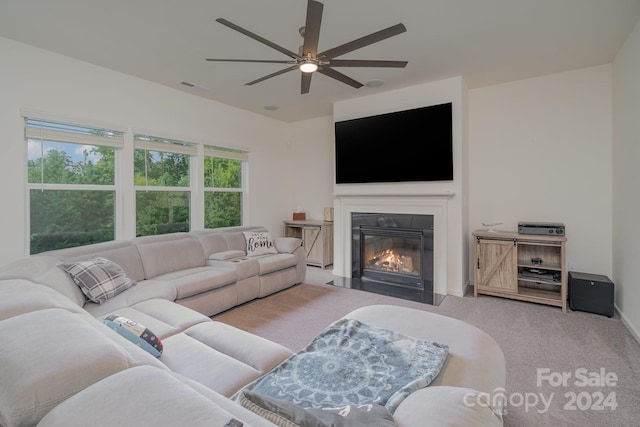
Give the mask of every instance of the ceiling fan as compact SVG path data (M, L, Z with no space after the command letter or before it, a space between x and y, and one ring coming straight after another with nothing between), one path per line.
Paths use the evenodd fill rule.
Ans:
M207 58L206 61L292 64L291 66L247 83L245 85L253 85L268 79L297 69L301 70L301 94L307 94L310 88L312 73L316 71L324 75L356 88L361 88L363 84L334 69L334 67L389 67L402 68L407 65L407 61L362 60L334 59L345 54L402 33L406 31L405 26L400 23L333 48L322 52L317 52L323 9L323 4L314 0L308 0L305 26L299 29L304 41L298 53L293 52L239 26L223 18L215 19L220 23L278 51L293 59L287 60L219 59Z

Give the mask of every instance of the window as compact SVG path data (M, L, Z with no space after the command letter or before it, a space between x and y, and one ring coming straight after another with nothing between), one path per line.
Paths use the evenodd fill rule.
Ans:
M190 171L191 157L197 154L196 146L189 143L144 135L134 135L134 182L136 193L136 236L153 235L189 231L190 225L191 185Z
M116 192L115 177L117 150L123 146L123 133L112 130L58 123L30 118L25 118L25 137L27 144L27 186L30 217L29 227L30 253L34 254L45 251L113 240L115 236L115 214Z
M93 126L40 113L24 113L27 162L26 188L29 220L28 230L29 250L31 254L113 240L177 232L187 232L193 228L208 228L242 225L246 208L248 157L247 151L216 147L154 136L152 132L132 132L118 126Z
M247 153L239 150L225 149L218 147L204 146L204 186L205 190L204 199L205 218L204 223L205 228L211 228L242 225L243 199L244 193L243 188L243 178L244 164L248 159Z

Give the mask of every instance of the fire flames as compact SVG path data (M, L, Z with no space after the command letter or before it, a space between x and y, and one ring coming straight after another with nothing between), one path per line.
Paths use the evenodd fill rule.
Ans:
M413 259L409 256L399 254L392 249L386 249L370 258L368 262L369 267L380 270L415 275L419 275L419 272L415 271L413 267Z

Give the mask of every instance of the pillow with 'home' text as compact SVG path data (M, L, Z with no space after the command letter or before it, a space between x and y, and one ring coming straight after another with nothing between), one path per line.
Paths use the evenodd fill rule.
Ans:
M247 256L257 256L267 254L274 254L278 253L271 235L267 232L243 232L245 239Z

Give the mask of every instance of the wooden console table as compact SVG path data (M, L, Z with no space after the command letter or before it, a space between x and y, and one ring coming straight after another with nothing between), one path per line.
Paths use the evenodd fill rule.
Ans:
M296 237L302 240L307 259L307 265L317 266L324 269L327 266L333 264L333 222L308 220L290 220L284 221L285 227L285 237Z

